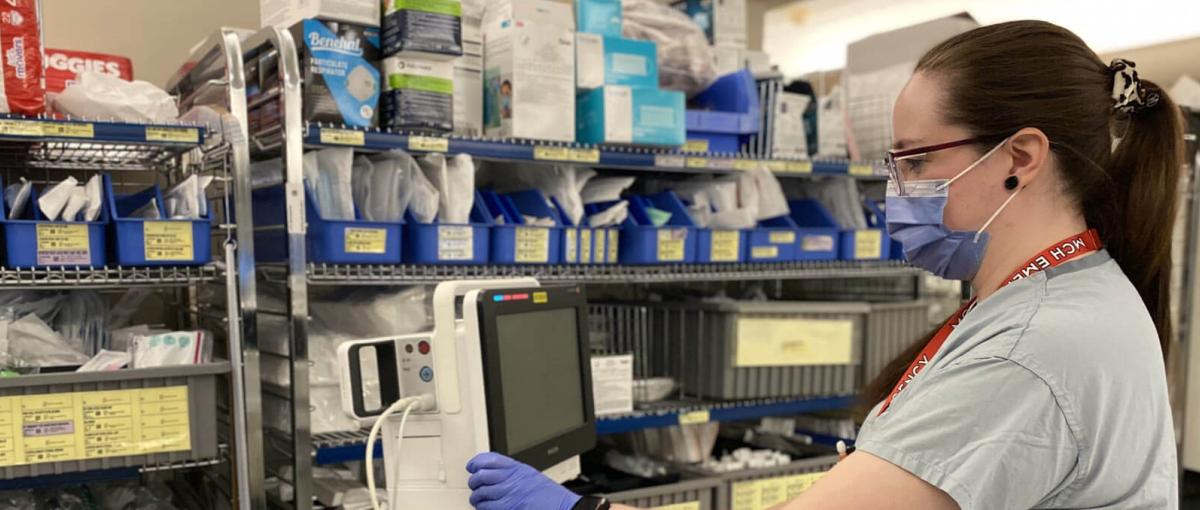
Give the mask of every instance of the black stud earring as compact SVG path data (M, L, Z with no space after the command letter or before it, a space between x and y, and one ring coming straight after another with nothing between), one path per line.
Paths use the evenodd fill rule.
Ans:
M1005 189L1011 191L1016 189L1019 185L1019 178L1014 175L1006 178L1004 184Z

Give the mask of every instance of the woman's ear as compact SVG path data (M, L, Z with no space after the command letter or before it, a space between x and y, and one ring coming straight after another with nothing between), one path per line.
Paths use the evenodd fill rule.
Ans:
M1006 150L1012 159L1013 166L1008 174L1018 177L1022 186L1026 186L1038 179L1049 157L1050 149L1050 142L1044 132L1037 128L1023 128L1011 137Z

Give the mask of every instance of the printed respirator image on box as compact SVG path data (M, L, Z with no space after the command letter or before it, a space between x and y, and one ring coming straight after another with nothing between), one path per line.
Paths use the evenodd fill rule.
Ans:
M376 125L381 85L380 73L377 66L379 58L379 29L344 23L308 19L292 27L293 36L299 42L300 60L304 82L304 119L309 121L328 122L358 127L368 127Z

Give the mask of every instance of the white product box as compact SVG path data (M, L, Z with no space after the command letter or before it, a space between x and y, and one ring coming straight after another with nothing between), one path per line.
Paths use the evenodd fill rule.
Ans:
M713 0L713 11L712 44L720 46L732 46L744 49L747 47L747 0Z
M487 136L549 140L573 142L575 138L575 32L566 26L542 24L517 19L495 24L485 24L484 87L484 108L485 132ZM571 9L567 6L568 20Z
M303 19L311 18L351 23L373 27L380 27L381 11L381 2L374 0L260 0L260 27L274 26L288 28Z
M808 159L808 153L805 126L803 116L810 102L809 96L795 93L781 92L776 97L772 138L772 153L774 158L795 159Z
M481 136L483 132L483 60L481 55L465 55L455 60L454 65L454 133L471 136Z
M592 356L591 361L591 367L593 383L593 402L596 416L626 413L633 412L633 394L632 390L633 372L633 354L611 356Z
M575 21L571 4L558 2L550 0L489 0L484 13L483 20L486 31L496 25L508 21L519 20L529 23L564 27L574 31L575 27Z

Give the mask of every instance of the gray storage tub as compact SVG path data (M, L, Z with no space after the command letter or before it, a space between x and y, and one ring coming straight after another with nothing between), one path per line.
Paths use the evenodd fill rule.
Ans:
M669 365L670 375L679 380L685 393L723 399L743 399L776 397L799 398L846 395L855 393L859 389L863 338L867 316L871 309L867 303L770 301L764 302L691 303L650 305L654 315L651 337L667 341L666 352L679 353L681 361ZM754 340L739 338L739 325L744 321L766 326L771 332L795 330L803 325L832 324L842 328L842 342L848 342L848 357L838 362L827 364L787 365L783 362L771 367L758 362L750 366L737 366L739 342ZM788 344L798 350L809 349L804 336L798 336ZM776 325L758 320L780 321Z
M684 470L697 476L720 478L724 486L717 503L717 510L757 510L770 507L781 502L793 499L811 485L812 479L787 479L795 476L822 473L833 468L838 462L837 454L800 460L783 466L757 469L749 469L730 473L714 474L701 470L695 465ZM763 481L778 482L766 484L758 483ZM771 502L766 505L758 505L764 501Z
M215 458L218 454L217 423L217 380L231 370L228 361L198 365L162 367L104 372L40 374L0 379L0 409L9 409L0 416L0 430L0 455L9 455L0 462L8 465L0 468L0 480L64 473L170 463ZM89 446L102 449L103 434L118 434L136 421L140 437L128 435L135 443L163 431L175 430L182 422L182 401L171 396L157 402L139 401L139 413L124 421L122 415L129 416L120 399L153 397L139 392L115 396L89 411L83 411L83 392L149 389L186 386L188 429L190 450L103 457L81 460L43 461L27 465L29 456L45 455L50 459L56 455L82 457ZM53 404L64 403L64 407L48 406L39 414L33 409L21 409L22 402L8 397L28 397L48 394L64 395ZM55 444L42 444L35 453L26 448L25 457L17 458L16 439L21 435L27 438L43 435ZM62 448L56 445L67 440L64 431L77 429L91 433ZM105 422L91 422L89 418L103 418ZM66 405L74 405L74 411L64 411ZM109 447L124 439L109 440ZM81 423L73 418L78 411ZM99 396L93 396L91 402L98 402ZM5 429L12 435L4 438ZM150 411L152 404L159 413ZM40 425L29 424L36 419ZM178 437L164 433L163 437ZM129 404L130 413L135 406Z
M875 378L892 359L906 349L922 335L927 333L933 328L928 318L930 303L924 300L903 302L887 303L874 303L870 304L871 312L867 320L867 332L864 350L863 379L864 383L868 383Z
M718 502L724 498L725 482L719 478L711 477L698 479L681 481L676 483L627 491L606 495L609 500L613 503L626 505L642 509L651 509L671 505L679 505L692 504L695 510L719 510Z

